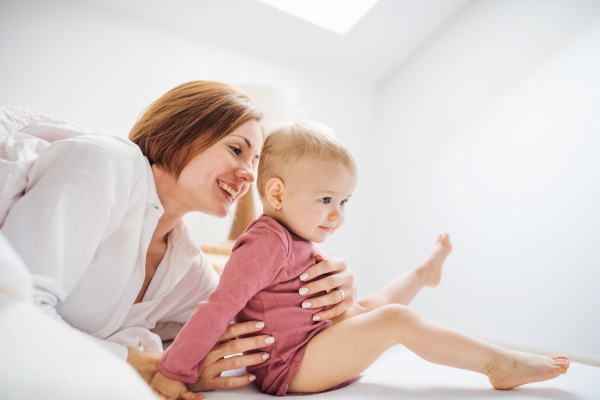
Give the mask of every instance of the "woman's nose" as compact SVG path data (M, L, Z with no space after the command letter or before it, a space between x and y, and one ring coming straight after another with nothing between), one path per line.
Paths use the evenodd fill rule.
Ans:
M236 173L237 177L244 180L249 183L251 183L255 180L254 171L253 169L245 166L240 168L236 169Z

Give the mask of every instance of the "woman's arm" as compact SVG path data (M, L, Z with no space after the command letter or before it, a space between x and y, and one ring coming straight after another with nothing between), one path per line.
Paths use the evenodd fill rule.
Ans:
M128 202L132 189L145 165L133 163L135 159L143 160L137 148L124 140L105 135L89 135L91 136L61 141L52 144L40 154L29 173L25 195L15 203L8 214L1 230L24 261L33 277L34 286L33 303L52 317L66 324L57 311L57 306L71 294L86 274L99 246L105 238L106 232L112 229L126 211L123 206ZM95 339L100 344L112 352L125 359L128 351L123 346ZM100 304L100 299L90 299L93 304ZM100 284L96 278L96 285Z
M318 254L317 259L318 263L306 270L304 274L300 276L300 280L307 281L326 274L330 275L319 280L309 283L299 290L308 289L307 295L327 290L328 294L310 299L311 306L307 308L315 308L333 305L331 308L318 313L313 316L313 320L324 320L331 319L340 315L353 305L357 294L353 273L348 268L344 260L340 258L325 258ZM343 291L344 295L339 291Z

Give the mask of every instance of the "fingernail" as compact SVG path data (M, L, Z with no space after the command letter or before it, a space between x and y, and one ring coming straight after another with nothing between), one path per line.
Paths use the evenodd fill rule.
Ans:
M313 317L313 321L318 321L322 318L320 316L316 315L314 316Z
M299 290L299 294L302 295L304 295L308 293L309 290L306 288L302 288Z
M249 377L250 382L254 381L256 378L256 376L252 375Z
M308 279L308 275L309 274L305 273L299 276L300 280L304 281L304 280Z
M303 302L302 304L302 308L307 308L311 306L311 303L309 302Z
M268 337L265 339L265 343L270 344L274 343L275 340L274 337Z
M263 353L262 358L264 360L266 360L270 358L270 354L268 353Z
M260 329L264 328L265 324L264 322L257 322L256 324L255 322L255 327Z

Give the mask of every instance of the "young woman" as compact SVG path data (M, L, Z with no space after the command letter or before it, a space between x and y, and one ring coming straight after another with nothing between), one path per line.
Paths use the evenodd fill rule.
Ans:
M35 303L49 314L97 339L101 344L128 361L148 383L155 374L162 350L162 340L173 339L197 307L215 289L218 279L206 258L191 241L181 218L188 212L197 211L224 218L232 203L246 192L253 178L263 139L259 124L262 114L241 91L231 85L202 81L186 83L170 91L150 106L132 129L129 140L106 134L91 134L53 142L39 154L28 174L24 195L11 207L0 230L24 260L33 276ZM264 326L261 320L231 326L212 350L196 384L197 391L241 386L250 382L251 375L221 378L222 371L263 362L261 356L249 355L223 359L228 355L266 346L267 335L231 342L231 338L260 331ZM355 297L354 277L342 259L319 262L306 271L311 279L329 273L335 275L319 280L320 289L341 288L347 295L341 303L334 293L319 297L321 304L335 306L320 313L323 319L335 317L350 308ZM45 120L23 127L20 132L35 136L52 128Z

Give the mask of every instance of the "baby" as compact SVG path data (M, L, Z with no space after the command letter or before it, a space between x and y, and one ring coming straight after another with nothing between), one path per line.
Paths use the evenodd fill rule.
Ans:
M448 234L440 235L429 258L421 265L393 280L375 294L358 299L352 307L331 321L320 321L312 316L324 308L311 308L310 298L323 293L307 296L301 274L314 263L319 251L315 244L323 242L343 225L346 206L357 184L356 166L350 153L328 128L315 122L299 121L284 126L269 135L265 142L258 171L258 187L265 213L254 221L237 241L216 290L202 303L162 358L151 386L159 395L171 399L196 399L202 397L187 390L185 383L194 383L203 367L207 354L225 331L230 321L264 321L266 327L260 332L274 338L262 357L269 359L262 364L247 368L263 392L275 395L319 392L341 387L350 383L390 347L401 343L427 361L486 374L495 389L509 389L523 384L550 379L566 372L569 367L568 357L562 354L545 357L509 351L423 318L407 306L421 288L439 284L442 265L451 250Z

